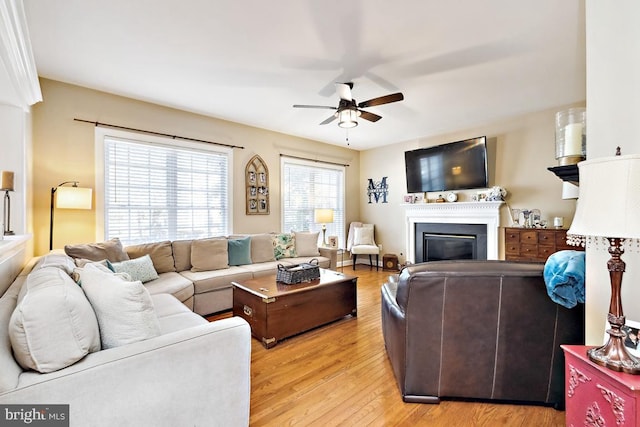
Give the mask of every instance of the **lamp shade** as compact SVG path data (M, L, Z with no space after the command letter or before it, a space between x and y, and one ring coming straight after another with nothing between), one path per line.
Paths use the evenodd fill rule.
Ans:
M583 161L578 164L580 185L576 211L571 227L567 234L581 236L592 236L627 239L640 238L640 222L638 218L640 213L640 155L624 155Z
M344 128L350 128L354 127L358 125L357 118L359 114L357 110L349 108L350 109L343 109L338 113L338 117L339 121L338 126Z
M1 172L0 181L0 191L14 191L14 172L8 171L3 171Z
M56 191L56 207L62 209L91 209L92 205L92 188L70 187L65 187L59 186Z
M333 223L333 209L321 208L319 209L315 209L314 212L314 222L317 224L322 224Z

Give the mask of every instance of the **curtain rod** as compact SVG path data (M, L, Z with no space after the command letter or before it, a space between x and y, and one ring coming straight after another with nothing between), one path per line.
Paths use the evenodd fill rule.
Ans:
M158 136L168 137L174 139L179 139L188 141L201 142L221 146L232 148L238 148L243 149L246 147L221 143L198 139L167 134L158 132L139 129L115 125L111 124L103 123L96 121L92 121L75 118L74 117L74 121L76 121L93 124L93 125L113 128L138 132L145 133Z
M300 160L304 160L319 163L341 166L345 167L349 167L349 164L345 164L326 161L320 160L301 157L290 155L284 154L280 154L280 157L286 157Z

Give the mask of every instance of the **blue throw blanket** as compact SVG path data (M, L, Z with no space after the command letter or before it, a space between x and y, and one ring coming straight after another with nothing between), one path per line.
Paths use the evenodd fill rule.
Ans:
M572 308L579 303L585 303L585 288L584 284L585 270L585 252L566 250L557 252L551 255L546 262L544 268L544 278L546 285L548 295L553 301L567 308Z

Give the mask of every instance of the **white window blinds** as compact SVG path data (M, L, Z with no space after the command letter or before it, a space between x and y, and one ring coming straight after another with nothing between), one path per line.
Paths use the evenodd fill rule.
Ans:
M145 242L199 238L228 234L230 209L229 194L229 155L225 152L202 150L135 141L111 137L104 137L105 157L104 205L105 213L105 238L119 237L126 245Z
M282 228L283 232L296 231L320 231L323 225L314 223L314 208L333 208L333 223L327 224L326 236L338 236L339 247L345 247L345 215L344 211L345 175L345 167L328 164L309 162L302 160L282 157L281 165L282 175L282 213L283 223Z

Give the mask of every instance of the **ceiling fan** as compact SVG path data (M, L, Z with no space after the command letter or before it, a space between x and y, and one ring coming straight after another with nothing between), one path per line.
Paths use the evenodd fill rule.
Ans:
M293 105L294 108L303 108L326 109L336 110L336 112L319 124L324 125L330 123L336 119L340 120L337 125L343 128L350 128L358 125L357 116L374 123L383 117L361 109L364 108L391 103L404 100L404 96L400 92L370 99L359 103L352 97L351 90L354 87L352 82L346 83L335 83L336 91L340 98L338 107L313 105Z

